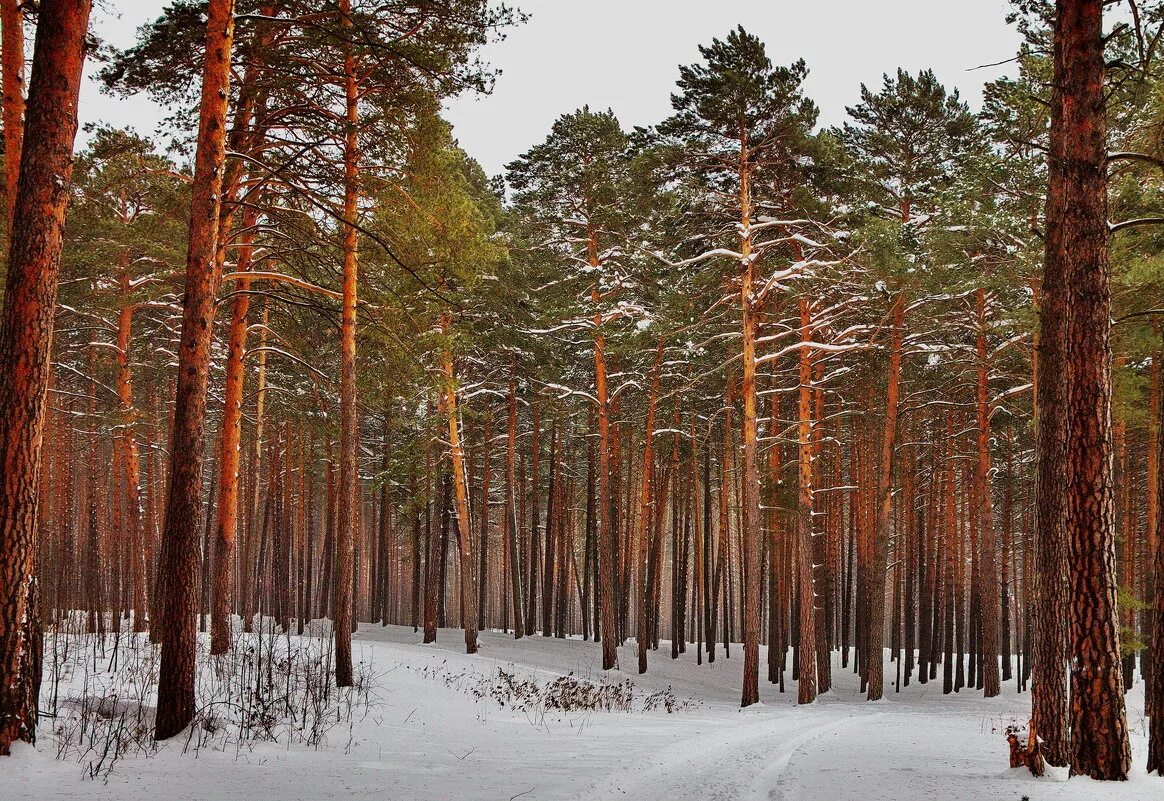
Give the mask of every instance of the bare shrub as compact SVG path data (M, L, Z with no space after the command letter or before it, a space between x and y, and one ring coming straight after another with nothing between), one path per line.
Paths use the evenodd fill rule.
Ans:
M355 728L377 705L376 682L370 662L354 665L354 686L337 689L333 679L333 647L331 637L296 637L276 632L273 622L266 620L251 634L238 634L234 649L222 656L210 656L207 640L199 638L195 692L197 713L181 744L183 752L196 753L203 749L241 752L265 742L314 748L352 746ZM51 729L58 758L80 763L87 778L107 778L119 760L130 755L154 756L164 744L154 742L154 717L160 650L145 636L120 631L105 635L56 631L46 638L46 679L42 687L42 707L53 722Z

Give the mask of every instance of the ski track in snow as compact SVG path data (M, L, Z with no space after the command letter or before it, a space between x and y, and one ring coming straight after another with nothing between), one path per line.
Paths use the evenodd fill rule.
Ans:
M731 658L697 666L693 649L672 661L669 642L649 655L649 673L638 676L633 643L619 650L620 662L630 670L602 674L598 644L484 632L479 656L465 656L461 631L441 630L437 644L424 646L409 627L363 626L356 637L357 655L377 673L380 705L351 731L336 732L320 750L270 744L241 752L204 751L194 756L171 744L152 757L133 756L121 761L107 782L82 779L81 765L56 760L49 720L44 724L38 749L21 747L13 759L0 761L0 801L42 799L205 801L314 801L325 798L448 801L655 801L978 801L984 799L1007 801L1164 801L1164 780L1143 773L1146 748L1140 684L1127 696L1135 764L1131 782L1102 784L1056 772L1038 781L1023 769L1008 770L1004 726L1029 717L1029 694L1018 695L1009 681L998 699L984 699L971 688L945 697L939 683L912 684L897 693L890 680L882 702L865 703L852 670L833 662L834 689L810 706L796 706L794 682L784 694L762 681L761 704L739 710L741 650L734 645ZM679 702L694 701L690 708L674 712L584 712L536 714L500 707L493 700L470 698L466 688L500 669L545 683L560 675L633 682L636 699L669 687Z

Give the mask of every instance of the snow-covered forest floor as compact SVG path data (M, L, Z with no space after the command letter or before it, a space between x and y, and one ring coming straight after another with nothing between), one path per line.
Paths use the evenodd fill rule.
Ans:
M125 754L61 752L61 738L83 741L70 714L88 696L101 695L110 710L124 709L128 697L112 698L100 675L110 657L81 659L97 670L75 670L56 683L47 674L43 697L55 692L59 717L43 720L38 747L19 747L0 775L0 799L248 799L252 801L339 798L561 801L567 799L777 799L959 800L964 799L1164 799L1164 783L1143 773L1146 740L1140 684L1128 696L1135 766L1131 782L1102 784L1053 772L1040 780L1007 765L1006 726L1028 719L1030 697L1007 685L1001 698L985 700L974 690L943 697L940 684L911 685L875 704L863 701L852 672L834 663L835 688L810 707L796 707L794 684L783 694L767 682L761 685L762 704L742 711L738 707L742 652L697 667L693 651L672 661L668 644L650 655L649 673L617 672L600 676L600 650L593 643L532 637L518 641L499 633L482 633L480 655L465 656L461 631L443 629L436 644L424 646L410 628L363 625L355 639L366 690L346 699L312 700L316 711L296 718L323 731L317 745L302 731L293 735L273 724L274 741L239 741L228 724L204 726L194 738L127 750ZM635 658L632 644L620 651L620 663L633 670Z

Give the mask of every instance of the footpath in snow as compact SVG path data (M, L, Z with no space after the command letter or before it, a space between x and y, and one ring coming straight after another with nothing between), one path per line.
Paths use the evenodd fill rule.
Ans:
M1135 765L1131 782L1103 784L1054 772L1038 780L1022 769L1007 769L1006 725L1029 717L1029 696L1016 694L1012 683L998 699L983 700L973 689L943 697L940 684L913 684L877 703L864 702L852 672L834 665L834 689L809 707L797 707L793 683L786 694L762 682L760 706L738 709L742 652L697 667L693 651L672 660L668 645L650 655L647 675L619 671L602 676L599 647L588 642L482 633L480 655L466 656L461 631L441 631L437 643L423 646L410 628L364 626L356 636L357 655L375 677L372 703L354 723L329 730L325 747L313 748L265 743L243 748L204 748L192 753L172 742L151 755L131 754L117 761L108 776L91 780L77 761L57 760L51 721L44 722L39 747L18 749L13 759L0 762L0 800L61 799L312 801L319 799L390 799L394 801L598 801L618 799L685 801L820 800L954 801L988 799L1042 801L1164 799L1164 780L1144 774L1146 731L1139 685L1128 697ZM563 711L531 696L551 686L576 693L571 677L606 681L599 697L621 711ZM633 644L619 651L621 665L635 666Z

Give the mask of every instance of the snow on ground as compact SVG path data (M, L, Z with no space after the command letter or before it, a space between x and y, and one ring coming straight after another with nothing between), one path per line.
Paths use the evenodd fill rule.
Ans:
M600 649L593 643L532 637L518 641L499 633L483 633L479 656L465 656L461 631L441 630L437 644L423 646L410 628L362 626L357 636L358 657L377 675L377 704L355 726L333 729L324 748L263 744L249 749L184 753L181 744L167 744L154 756L134 755L117 762L107 781L86 779L80 764L56 759L51 733L43 734L39 748L20 747L12 759L0 762L0 799L124 799L128 801L354 799L501 801L604 801L608 799L831 801L838 799L954 801L988 799L1044 801L1164 799L1164 780L1144 774L1146 739L1140 686L1129 695L1129 723L1133 733L1135 768L1130 782L1104 784L1058 774L1035 780L1023 769L1007 769L1006 725L1029 717L1029 696L1016 694L1011 683L1000 698L985 700L974 690L943 697L940 684L912 685L878 703L865 703L851 671L834 666L835 689L810 707L796 707L793 683L786 694L763 682L761 705L738 709L742 652L736 646L732 658L697 667L692 651L672 662L668 645L650 655L648 674L612 673L609 682L633 681L635 702L631 712L562 712L536 707L516 708L479 694L502 669L517 681L534 678L543 686L560 676L599 677ZM643 698L671 688L676 710L640 711ZM620 650L620 662L634 671L634 644Z

